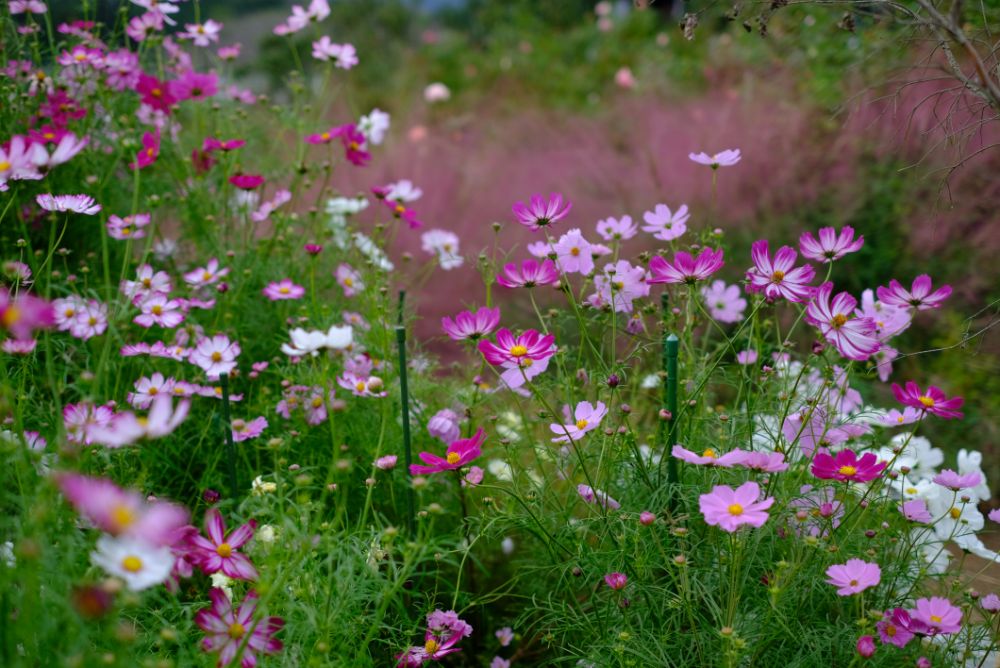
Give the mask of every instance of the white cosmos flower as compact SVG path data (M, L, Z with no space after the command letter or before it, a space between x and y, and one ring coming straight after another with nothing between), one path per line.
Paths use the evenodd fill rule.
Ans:
M291 357L300 357L306 355L316 356L321 349L340 350L345 349L351 346L353 342L353 329L349 326L341 326L333 325L325 332L318 330L307 331L301 328L295 328L290 331L291 344L282 344L281 351Z
M103 534L97 543L95 551L91 553L92 562L111 575L122 579L130 590L137 591L143 590L163 582L168 578L175 562L175 558L169 547L156 546L137 539L123 536L117 538Z
M957 465L958 463L958 473L964 475L975 473L980 474L980 484L966 491L981 501L989 501L992 497L987 481L985 473L981 467L983 455L980 451L961 449L958 454Z
M404 179L388 185L389 191L385 198L399 202L412 202L420 199L423 193L422 189L416 186L409 180Z

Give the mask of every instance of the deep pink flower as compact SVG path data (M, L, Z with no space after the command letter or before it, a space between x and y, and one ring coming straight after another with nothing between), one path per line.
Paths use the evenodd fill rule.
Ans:
M846 292L841 292L831 300L833 286L832 282L826 282L818 288L806 309L805 319L819 329L827 340L834 345L843 357L857 361L866 360L882 346L875 335L876 331L875 323L870 318L854 316L854 310L857 305L856 300Z
M656 515L649 511L644 511L640 513L639 520L642 525L648 526L654 523L656 519Z
M651 276L648 280L649 284L668 283L677 284L682 283L693 285L698 281L707 279L724 265L722 249L714 250L707 247L701 250L696 258L692 258L691 254L685 251L679 251L675 254L673 264L669 263L661 256L654 256L649 264Z
M945 285L936 290L932 291L932 282L930 276L923 273L914 279L911 289L907 291L897 280L891 280L888 289L881 286L877 288L877 294L880 300L887 305L905 308L914 308L918 310L927 310L939 307L952 292L951 286Z
M464 311L456 315L454 319L447 317L443 317L441 322L443 331L454 341L468 340L475 341L492 332L500 324L500 308L481 307L475 313Z
M227 537L225 523L220 512L213 507L205 513L205 528L208 538L196 533L189 537L189 559L207 574L221 572L228 577L251 581L257 579L258 573L248 558L237 551L253 537L256 523L253 519L234 530Z
M970 489L978 486L982 481L982 474L976 471L963 475L956 472L950 469L944 469L933 478L933 482L956 492L965 489Z
M321 133L317 133L308 135L304 138L305 142L315 145L330 143L338 136L337 132L337 128L332 128Z
M481 427L472 438L455 441L448 446L445 457L441 457L428 452L421 452L418 456L426 465L411 464L409 472L413 475L423 475L462 468L470 462L481 456L481 447L487 436Z
M762 292L770 302L781 297L793 302L806 302L813 291L807 284L816 276L812 265L804 265L800 267L794 267L797 254L795 250L787 246L782 246L771 260L768 240L758 240L752 244L751 254L754 265L746 274L749 284L747 289L751 292Z
M768 520L767 510L773 503L775 498L769 497L759 500L761 490L755 482L749 481L734 490L728 486L722 485L715 486L710 494L699 495L699 507L707 524L718 527L731 533L744 524L759 528Z
M869 635L865 635L858 638L856 645L856 650L859 655L864 658L871 658L874 654L876 650L875 642L873 637Z
M947 598L939 597L921 598L915 601L915 609L910 611L911 617L927 626L927 634L931 635L956 633L961 630L962 613L961 609L951 603Z
M178 101L189 100L201 101L214 96L218 93L218 76L213 73L199 73L189 69L179 79L167 82L171 92Z
M219 668L230 666L242 647L240 664L242 668L253 668L258 664L257 654L275 654L283 648L282 642L274 637L284 626L284 621L279 617L272 616L254 620L258 596L254 590L250 590L239 607L234 610L228 597L221 588L214 587L209 590L211 606L198 611L194 618L195 623L207 634L201 645L205 652L219 652Z
M46 101L39 108L40 115L50 118L55 126L64 127L72 120L79 120L86 116L87 110L79 105L78 101L68 95L64 89L60 88L47 94Z
M610 589L617 591L624 589L627 584L628 579L625 574L618 572L612 572L604 576L604 581Z
M147 132L144 133L141 141L143 147L136 153L136 160L128 165L132 169L142 169L155 163L158 157L160 148L160 133L158 129L153 133Z
M564 407L564 413L568 424L554 423L549 425L552 432L557 435L551 442L562 442L578 440L587 433L599 427L600 423L608 411L606 405L599 401L594 405L586 401L578 403L572 416L569 413L569 406Z
M517 288L521 287L530 288L542 285L549 285L559 281L559 273L554 262L550 259L546 259L540 263L532 259L528 259L521 262L520 269L516 263L505 264L502 272L497 275L497 282L501 285L508 288Z
M540 194L533 194L527 205L521 201L516 202L512 207L512 212L519 223L535 231L549 226L565 217L571 211L572 205L568 200L563 207L563 196L558 193L551 193L547 202Z
M901 608L896 608L890 611L886 611L884 619L876 624L876 629L883 644L891 644L900 648L905 647L915 634L924 632L927 628L920 622L912 619L909 613Z
M258 188L264 183L264 179L263 175L238 173L229 178L229 182L236 187L240 189L250 191Z
M402 202L389 199L382 199L383 204L391 211L394 218L404 220L411 230L420 228L423 224L418 218L415 210L406 206Z
M232 151L241 148L247 143L245 139L222 140L212 137L208 137L203 140L202 150L206 152L211 152L216 150L220 150L226 152Z
M142 103L157 110L170 114L171 106L178 101L170 86L170 82L162 81L148 74L140 73L135 91L140 95Z
M891 389L897 401L906 406L910 406L923 412L933 414L944 419L963 418L963 413L957 409L963 405L964 401L962 397L947 398L943 391L934 386L928 386L926 392L921 392L920 388L914 381L907 381L904 389L894 382Z
M803 257L817 262L828 263L839 259L850 253L860 250L864 242L864 236L859 236L855 241L853 227L845 226L838 235L835 229L831 227L821 228L818 233L818 240L809 232L803 233L800 237L800 250Z
M371 155L366 149L366 144L367 140L364 134L359 130L355 124L351 123L330 129L331 134L340 138L345 151L345 157L348 161L357 166L364 166L371 159Z
M300 299L305 293L305 288L295 284L291 279L287 278L277 282L270 282L262 291L263 295L272 301L283 300L291 300Z
M835 457L823 452L815 455L811 469L814 476L821 479L831 479L846 482L867 482L877 478L887 465L887 463L878 461L878 457L873 453L864 453L859 459L854 451L845 449L838 452Z
M555 353L554 340L554 335L543 335L535 330L527 330L519 336L515 337L509 329L501 328L496 335L496 344L488 340L479 341L478 348L488 362L493 365L498 366L509 363L519 367L530 366L532 362L536 362L550 357Z
M837 587L837 594L841 596L849 596L863 591L880 583L881 575L881 570L877 563L870 563L857 558L849 560L845 563L830 566L825 572L828 577L827 583Z
M6 289L0 288L0 328L10 334L13 338L23 341L32 340L35 330L52 328L56 323L56 311L53 305L40 298L28 293L20 293L17 297L13 297Z

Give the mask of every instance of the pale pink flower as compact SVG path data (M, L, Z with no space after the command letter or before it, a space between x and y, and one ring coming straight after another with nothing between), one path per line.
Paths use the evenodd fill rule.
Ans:
M106 224L106 228L110 237L117 240L138 239L144 238L146 235L144 228L150 224L151 219L148 213L126 216L123 218L113 214L109 218Z
M626 260L619 260L615 265L607 264L601 273L594 275L594 285L597 291L589 300L592 306L610 305L615 312L631 313L634 307L633 302L637 299L647 297L650 292L650 287L646 280L647 276L646 271L640 266L633 267Z
M284 300L291 300L300 299L305 293L305 288L295 284L290 278L285 278L278 282L271 282L263 289L262 293L269 299L273 301Z
M584 239L581 232L577 227L567 231L552 247L557 255L557 265L563 273L578 273L586 275L593 271L594 266L593 257L591 253L591 244Z
M238 419L232 421L232 434L234 442L242 442L259 436L268 426L268 422L265 417L260 416L248 422Z
M728 486L716 485L710 494L704 494L699 497L699 507L707 524L718 527L732 533L745 524L758 528L768 520L767 509L775 502L773 497L759 499L761 492L759 487L754 481L749 481L734 490Z
M228 268L220 268L219 262L216 258L212 258L208 262L205 267L200 267L184 274L183 277L186 283L191 286L197 288L203 287L214 284L230 273Z
M101 205L95 203L92 197L85 195L62 195L40 194L36 196L36 201L41 208L53 212L62 212L77 213L85 215L94 215L101 211Z
M351 297L364 289L364 285L360 273L356 271L349 265L345 263L341 263L334 274L338 284L342 287L345 297Z
M712 155L702 152L696 154L690 152L689 159L699 164L709 166L714 170L726 166L732 166L738 163L741 159L740 149L728 149Z
M626 215L618 219L611 217L598 221L596 228L597 233L606 241L621 241L633 238L637 233L638 228L630 216Z
M229 373L237 367L236 358L241 352L240 344L235 341L230 341L226 335L217 333L214 337L201 339L191 351L188 357L189 362L203 369L210 380L216 380L220 374Z
M143 299L138 304L141 314L133 318L133 322L143 327L148 328L154 325L170 329L177 327L185 319L185 315L178 300L170 299L167 295L160 293L154 293Z
M687 206L683 204L674 212L666 204L657 204L652 211L648 211L643 214L643 220L647 223L641 229L646 232L652 233L655 238L666 241L671 241L683 235L687 229L686 224L690 217Z
M837 587L837 594L841 596L849 596L863 591L871 587L878 585L881 579L881 570L877 563L870 563L857 558L849 560L845 563L830 566L825 572L828 577L827 583Z
M567 424L553 423L549 425L552 432L558 436L551 438L552 442L563 442L580 440L585 434L598 428L602 420L607 414L608 410L605 404L599 401L593 404L587 401L579 402L571 416L567 405L563 410Z
M219 41L219 34L223 28L223 24L210 19L203 23L197 24L185 24L186 31L176 34L179 38L192 40L195 46L203 47L207 47L214 43Z
M714 319L724 323L734 323L742 320L747 304L738 285L727 285L723 280L714 280L710 286L702 287L701 293L707 309Z

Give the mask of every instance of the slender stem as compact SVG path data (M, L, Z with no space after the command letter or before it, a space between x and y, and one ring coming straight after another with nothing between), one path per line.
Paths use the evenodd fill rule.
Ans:
M396 335L398 348L402 427L404 450L404 459L407 472L409 473L412 462L412 455L409 412L409 401L407 371L406 344L406 331L404 326L396 326ZM415 536L415 504L413 487L411 483L407 487L407 499L408 509L407 524L410 537Z

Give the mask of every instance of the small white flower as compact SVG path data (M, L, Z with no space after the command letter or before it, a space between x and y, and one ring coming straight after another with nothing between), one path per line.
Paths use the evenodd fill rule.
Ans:
M508 556L512 554L515 548L515 542L509 537L505 537L501 543L501 549L504 554Z
M95 551L91 553L92 562L110 574L123 580L128 588L134 591L140 591L164 582L169 576L175 562L175 558L169 547L159 547L134 538L124 537L115 538L109 535L102 535L97 543Z
M272 482L267 482L263 480L262 476L257 476L252 482L251 494L255 496L262 496L266 494L274 493L277 489L276 483Z
M219 571L211 575L210 578L213 588L220 588L231 601L233 597L232 584L233 580Z
M390 126L390 115L375 107L369 114L361 117L358 122L357 127L360 132L364 135L368 142L374 145L380 145L383 141L386 133Z
M274 542L276 538L276 531L274 526L267 524L259 526L254 536L256 542L269 544Z

